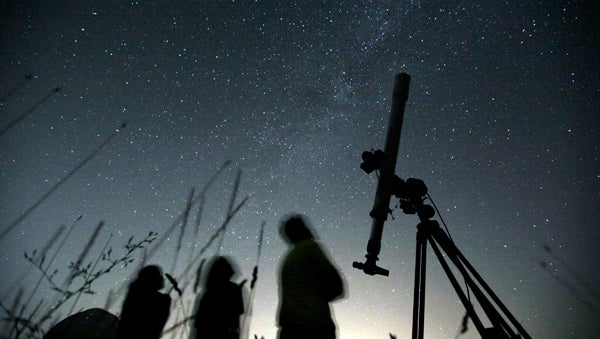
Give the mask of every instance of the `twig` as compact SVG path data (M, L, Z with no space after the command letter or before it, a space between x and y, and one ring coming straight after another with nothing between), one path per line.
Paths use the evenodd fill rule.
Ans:
M59 180L56 184L14 221L3 231L0 234L0 241L10 232L24 220L28 215L36 209L52 194L65 182L77 172L99 152L120 132L120 129L117 129L101 144L87 157L72 170L64 177ZM123 123L121 126L121 129L125 128L127 124Z
M90 280L92 274L95 270L97 265L104 256L104 254L109 244L112 239L112 232L109 236L109 237L101 251L100 254L93 265L85 278L86 281ZM75 307L78 302L81 295L83 291L79 291L75 300L68 313L69 314L74 314L72 313ZM91 280L90 283L90 287L89 292L91 295Z
M173 288L177 293L179 295L179 299L181 306L180 310L184 319L186 318L186 313L185 306L182 295L184 295L183 294L182 290L178 287L178 284L176 280L170 274L166 273L165 275L169 281L172 285ZM189 330L188 328L187 335L189 338Z
M186 324L189 321L195 318L194 317L192 314L191 316L189 316L180 321L181 322L176 323L169 328L163 331L161 335L161 337L177 329L181 326Z
M250 197L245 197L236 207L232 212L232 214L227 216L227 217L222 224L211 237L208 241L206 245L202 248L196 258L188 265L184 271L179 277L183 277L188 274L190 270L202 256L207 249L211 246L214 241L219 235L228 225L236 214L241 209L248 199Z
M226 215L228 216L232 213L239 188L240 183L241 179L241 174L242 174L241 170L238 170L234 183ZM226 233L226 227L223 227L221 231L221 238L220 238L218 246L216 248L217 256L221 254L221 251Z
M40 254L40 261L39 263L41 267L44 264L47 253L53 245L58 239L64 231L64 226L61 226L54 234L51 238L46 244L42 250ZM37 291L45 276L41 275L35 285L32 291L27 299L24 303L21 311L17 317L23 317L26 307L30 304L32 299L37 292ZM56 257L57 253L55 254L48 264L48 268L52 266L53 262Z
M34 78L34 75L31 73L27 73L22 80L18 83L13 88L6 91L2 98L1 96L0 99L0 103L5 103L15 94L22 89L26 82Z
M161 247L165 241L169 238L171 234L175 229L181 222L184 216L184 213L181 213L174 221L169 228L154 245L151 249L149 249L147 257L152 258ZM217 171L205 186L203 189L203 191L207 190L221 173L230 163L232 161L226 161ZM194 204L197 202L198 197L191 203Z
M67 233L61 242L57 249L52 258L48 263L47 270L51 267L58 254L61 250L64 245L65 241L68 239L71 232L76 224L82 219L83 215L80 215L71 225ZM33 267L31 267L26 273L17 278L14 284L9 287L9 291L15 289L16 285L20 284L25 278ZM31 297L35 294L37 287L36 287L28 300L27 305L31 301ZM6 291L1 294L4 295L8 293L8 291ZM40 280L44 279L40 276ZM35 285L38 286L39 282Z
M250 285L250 293L247 302L245 311L244 316L242 320L242 328L244 332L242 336L243 338L247 337L247 333L249 332L250 326L249 313L250 315L254 300L255 286L258 276L258 269L260 261L264 231L264 227L266 223L263 219L260 228L256 263L253 269L252 278Z
M34 111L42 104L52 96L60 91L60 87L55 87L47 94L30 108L22 114L13 120L6 126L0 130L0 136L2 135L17 124Z
M188 198L185 210L184 209L183 219L180 230L176 249L172 266L171 271L174 271L179 255L181 249L186 227L189 219L189 215L192 205L194 199L195 189L192 187Z
M197 270L196 273L195 280L193 288L194 293L198 293L197 292L201 279L201 275L203 267L206 261L206 260L204 257L199 265Z
M79 267L83 263L87 256L91 248L95 243L98 236L105 223L104 221L100 221L91 236L76 262L70 265L74 267ZM68 278L68 283L69 285L72 281L80 272L72 271Z
M57 286L53 278L56 271L51 275L42 267L38 267L51 285L53 290L57 292L62 296L38 322L40 326L46 321L48 321L57 310L75 295L83 293L90 294L96 293L91 288L92 283L101 277L111 272L117 266L122 265L125 267L134 261L131 257L132 253L139 249L143 248L148 244L152 243L156 238L156 232L149 232L145 238L138 242L133 242L133 237L130 238L125 246L126 253L118 259L111 259L112 248L101 254L100 259L108 263L107 267L95 270L96 265L89 264L83 267L73 263L70 268L74 270L76 276L80 276L84 279L79 287L72 291L68 289L70 284L63 288Z
M17 293L14 300L13 299L13 304L10 310L6 310L8 314L12 315L17 313L17 310L20 304L20 302L24 292L23 287L21 287ZM19 317L18 316L14 316L14 321L15 319L14 325L11 331L11 336L13 331L16 333L16 337L20 336L19 335L19 330L18 326L20 322L16 321Z

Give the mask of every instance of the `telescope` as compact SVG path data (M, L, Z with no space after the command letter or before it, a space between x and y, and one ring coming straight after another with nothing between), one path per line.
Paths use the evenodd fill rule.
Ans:
M435 208L424 203L429 196L428 189L423 180L412 178L404 180L394 174L396 164L405 106L408 96L410 76L402 72L395 77L392 105L384 150L366 151L362 153L363 161L359 167L369 174L378 170L379 176L373 207L369 214L373 221L364 262L354 262L353 266L367 274L389 276L389 270L378 266L384 223L391 212L389 206L392 195L399 199L399 206L405 214L416 214L420 221L417 226L412 336L413 339L422 339L424 332L424 320L426 281L426 263L427 243L431 246L436 256L467 312L466 317L470 318L483 339L501 339L532 338L464 256L447 233L440 228L438 222L430 219L435 215ZM474 301L471 297L475 299L487 318L492 327L487 327L475 310ZM464 282L464 290L447 260L452 263Z

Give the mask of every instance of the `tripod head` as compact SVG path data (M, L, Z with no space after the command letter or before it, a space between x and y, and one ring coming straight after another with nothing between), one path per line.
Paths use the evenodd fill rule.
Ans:
M399 198L400 202L399 206L405 214L417 214L421 222L427 221L436 214L433 207L424 203L428 190L424 182L420 179L410 178L405 181L394 175L394 182L392 186L392 194L398 198Z
M396 175L393 175L391 182L388 186L390 189L390 194L396 197L400 200L399 206L405 214L417 214L422 222L426 221L435 215L435 211L433 207L423 203L428 190L424 182L420 179L410 178L405 181ZM381 246L381 242L383 222L377 222L379 219L385 221L392 210L378 209L376 205L371 211L370 215L374 220L371 237L368 241L366 259L365 263L353 262L353 267L361 270L368 275L378 275L389 276L389 270L380 267L376 265Z

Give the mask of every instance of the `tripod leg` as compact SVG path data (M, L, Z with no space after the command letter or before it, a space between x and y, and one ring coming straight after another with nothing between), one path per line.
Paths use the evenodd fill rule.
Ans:
M422 339L424 330L424 319L425 297L426 269L427 235L424 230L419 230L417 233L417 241L416 252L415 271L414 295L413 306L413 323L412 330L413 328L412 339Z
M431 224L432 228L429 234L429 241L452 282L468 312L473 312L472 320L483 338L514 338L518 337L500 313L472 278L471 274L473 274L481 285L494 299L495 295L450 239L439 227L437 224ZM446 269L447 264L444 262L439 249L436 244L439 244L448 257L454 264L464 278L466 283L472 291L493 326L491 329L483 328L479 319L475 315L472 309L470 302L466 303L463 300L462 290L454 280L455 279L450 271ZM505 316L512 315L506 309ZM521 333L528 337L524 329ZM502 304L497 298L497 304Z
M467 312L473 323L477 329L479 333L483 333L485 328L481 320L477 315L474 310L473 306L463 290L455 276L450 267L444 258L435 237L430 235L429 241L433 250L446 274ZM451 258L451 253L446 252L447 255Z
M531 339L531 337L520 323L494 292L481 276L470 263L458 248L449 240L448 240L452 245L457 257L467 268L500 309L503 313L510 321L511 323L525 339ZM517 334L511 333L513 336Z

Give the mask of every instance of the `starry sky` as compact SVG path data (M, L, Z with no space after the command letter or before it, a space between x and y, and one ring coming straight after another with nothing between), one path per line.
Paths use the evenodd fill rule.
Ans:
M63 224L65 244L53 264L59 279L69 274L68 263L76 260L100 222L105 222L90 250L89 260L94 260L108 241L116 257L132 235L137 241L153 230L161 238L183 215L192 186L199 192L226 161L231 161L208 188L197 237L192 234L199 206L193 203L181 250L177 251L181 222L148 260L178 278L224 221L238 171L241 175L235 205L249 198L228 225L226 234L205 252L206 258L219 252L235 259L239 272L236 280L249 279L256 263L260 224L266 223L248 333L276 338L277 266L287 247L278 235L278 222L290 212L304 213L345 278L347 298L332 304L340 338L408 338L411 332L416 226L418 219L399 210L385 223L379 265L390 270L390 277L369 276L351 267L353 261L364 261L377 178L360 170L361 152L384 147L395 74L404 72L412 76L396 169L397 176L423 178L456 244L533 338L587 338L600 336L600 273L597 269L600 205L600 13L594 1L283 1L117 1L87 2L26 0L0 2L0 129L9 126L0 136L0 231L4 232L30 208L47 196L0 240L0 301L11 306L20 287L27 298L41 274L22 255L44 247ZM465 311L430 249L428 263L425 338L456 338ZM74 310L103 307L111 289L117 298L108 309L118 315L124 291L143 255L137 250L134 264L117 268L92 284L95 295L81 297ZM172 291L174 307L167 327L191 309L195 297L188 285L182 303ZM29 310L43 298L45 307L55 294L44 281L30 300ZM479 338L473 325L461 338ZM71 307L70 303L58 312L64 316ZM57 252L58 240L46 253ZM75 223L68 237L65 230Z

